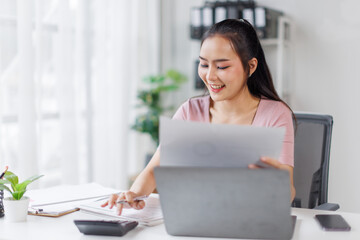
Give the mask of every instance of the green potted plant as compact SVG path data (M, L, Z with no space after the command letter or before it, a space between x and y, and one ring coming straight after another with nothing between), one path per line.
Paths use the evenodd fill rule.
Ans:
M173 106L168 106L164 107L163 103L161 98L163 93L168 92L175 91L179 88L181 84L185 83L187 79L184 75L179 72L175 70L168 70L165 74L153 75L144 77L143 80L149 88L143 89L138 91L137 97L140 101L140 104L137 105L138 108L142 108L146 111L137 116L135 122L132 126L132 129L142 133L149 134L151 138L156 146L159 144L159 119L160 115L167 111L173 110Z
M5 190L9 192L12 196L4 198L5 219L9 221L14 222L25 221L27 216L29 202L29 198L23 195L25 194L28 184L29 184L43 176L44 175L35 175L20 183L19 182L18 176L8 170L4 175L4 179L0 179L0 190Z

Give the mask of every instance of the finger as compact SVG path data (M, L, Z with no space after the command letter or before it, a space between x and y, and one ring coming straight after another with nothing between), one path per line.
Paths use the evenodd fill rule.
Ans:
M143 209L145 206L145 201L141 200L139 201L135 201L129 205L131 206L131 207L138 210Z
M117 201L121 200L125 200L128 202L124 204L118 203L117 206L117 211L118 215L121 215L122 211L124 207L127 208L131 207L130 206L130 203L133 202L133 193L129 191L125 192L123 192L120 194L118 199L117 200Z
M100 206L102 207L106 207L108 205L109 201L107 201Z
M139 201L137 205L137 209L143 209L144 208L146 204L145 205L145 201Z
M116 204L116 202L119 198L124 199L124 198L123 194L117 195L118 194L115 194L111 195L109 202L109 208L112 209L115 204Z
M124 208L124 205L120 203L117 203L116 208L117 206L117 214L120 216L122 212L123 206ZM118 196L120 197L116 200L119 201L120 200L124 200L125 199L125 195L121 196Z
M130 204L128 203L117 203L116 208L117 206L117 211L118 215L121 215L123 209L126 208L132 208ZM120 199L118 200L122 200L124 199Z
M134 202L134 199L133 201L134 197L134 194L132 192L128 191L124 193L126 201L130 204Z
M123 204L117 204L117 214L120 216L122 214Z
M260 167L254 164L249 164L248 167L250 169L259 169Z
M281 168L281 164L282 165L278 160L272 158L266 157L261 157L260 160L265 163L275 168L279 168L277 169Z

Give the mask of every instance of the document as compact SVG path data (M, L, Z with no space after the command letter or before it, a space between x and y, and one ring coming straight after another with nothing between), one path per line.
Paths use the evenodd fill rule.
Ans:
M62 203L60 204L48 205L37 207L29 207L28 210L28 214L31 215L43 216L50 217L58 217L74 212L79 210L79 208L73 203Z
M74 212L80 210L79 205L101 199L102 200L107 199L110 195L114 193L120 192L111 188L106 188L98 184L94 183L87 183L89 184L71 185L65 185L53 187L42 189L33 190L29 190L26 195L30 198L30 202L28 210L28 214L32 215L52 217L57 217L62 216L66 214Z
M30 198L30 206L35 207L47 205L77 201L89 199L110 196L108 195L120 192L111 188L106 188L96 183L87 183L89 184L71 185L64 185L52 187L44 189L29 190L26 195Z
M159 198L158 194L151 194L145 201L146 204L144 209L140 210L136 210L131 208L123 208L122 214L123 215L119 216L116 211L116 206L111 209L108 207L101 207L101 204L105 201L95 201L83 204L82 203L79 207L81 211L111 218L125 220L133 221L137 221L141 224L148 226L152 226L157 225L163 222L163 216L160 205Z
M260 161L260 157L265 156L278 159L282 149L285 128L272 128L226 124L215 124L199 122L194 122L178 120L172 120L165 117L161 117L160 122L160 149L161 153L160 166L189 166L212 167L248 167L249 164L257 164L263 166L267 166Z

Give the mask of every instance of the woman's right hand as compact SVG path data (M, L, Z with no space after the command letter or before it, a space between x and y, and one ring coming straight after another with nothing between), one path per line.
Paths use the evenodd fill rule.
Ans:
M124 208L133 208L139 210L144 208L145 206L145 201L141 200L133 200L137 197L139 197L139 195L131 191L125 191L127 192L122 192L119 194L112 194L109 199L108 201L101 205L101 207L106 207L107 205L111 209L115 206L116 206L118 215L121 215L123 207ZM116 202L122 200L126 200L128 202L126 203L122 204Z

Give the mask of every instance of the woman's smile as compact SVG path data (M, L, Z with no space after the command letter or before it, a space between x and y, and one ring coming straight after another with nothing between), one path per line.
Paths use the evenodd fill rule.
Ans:
M224 87L225 89L225 85L221 85L209 84L211 91L216 93L220 92Z

